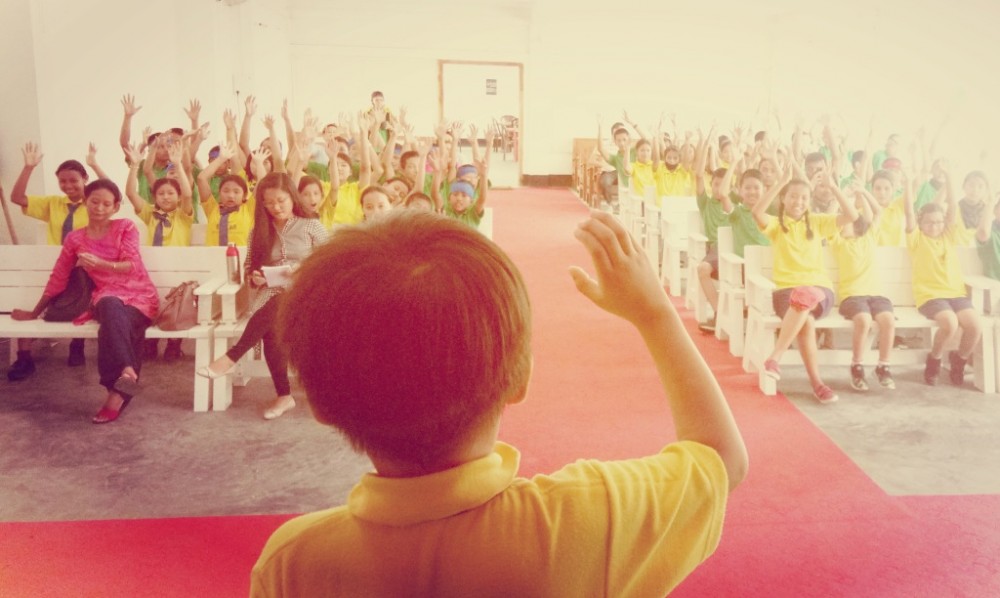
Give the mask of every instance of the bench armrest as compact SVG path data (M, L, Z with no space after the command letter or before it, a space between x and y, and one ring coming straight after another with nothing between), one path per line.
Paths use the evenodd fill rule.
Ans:
M719 254L719 261L730 265L737 266L742 268L745 262L743 258L733 253L728 252L724 252Z
M980 314L996 313L997 309L994 308L993 303L1000 298L1000 281L981 275L968 275L964 277L966 285L970 288L972 304Z
M216 291L216 296L219 297L221 304L221 322L228 324L236 323L241 315L243 310L244 298L248 296L249 290L248 285L236 283L228 282L219 287Z
M195 296L198 297L198 320L199 324L206 325L213 323L216 317L214 301L213 300L217 289L226 283L226 279L220 276L208 280L199 285L194 292Z

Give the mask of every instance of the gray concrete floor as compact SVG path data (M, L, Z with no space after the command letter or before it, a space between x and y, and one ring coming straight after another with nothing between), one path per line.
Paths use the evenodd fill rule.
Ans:
M951 495L1000 493L1000 395L980 393L972 386L970 372L964 387L951 386L946 366L936 387L924 384L922 367L893 368L896 390L879 388L871 367L866 369L870 389L864 393L850 389L848 368L821 367L823 379L838 393L839 402L824 405L816 402L802 367L782 366L782 378L777 388L887 493L893 495Z
M366 459L354 453L337 432L314 422L302 398L297 407L276 421L263 421L261 411L274 394L269 379L254 379L248 387L236 389L232 408L222 413L192 413L189 388L193 369L192 356L172 365L157 361L144 365L144 391L115 423L97 426L88 421L103 403L104 391L97 383L95 342L87 341L88 366L72 369L65 366L68 343L35 342L36 375L18 384L0 380L0 521L68 520L285 513L305 512L341 504L358 477L371 467ZM836 404L822 405L814 401L802 367L784 367L780 390L886 492L893 495L1000 494L1000 396L951 386L944 375L938 387L924 385L921 368L894 369L898 389L857 393L849 388L846 368L824 368L822 374L841 397ZM0 354L7 355L7 341L0 341ZM760 395L760 401L784 400Z
M302 398L297 407L275 421L262 420L261 411L274 395L269 379L254 379L247 387L235 389L233 406L223 413L193 413L190 386L193 373L193 347L184 347L189 355L175 365L157 361L143 365L144 393L136 398L117 422L95 426L89 421L103 403L106 392L97 384L96 341L86 341L87 367L67 368L68 341L50 347L46 341L35 341L37 373L29 379L16 383L0 380L0 521L26 521L297 513L342 504L351 487L371 463L355 453L338 433L315 422ZM2 341L0 354L7 356L7 341Z

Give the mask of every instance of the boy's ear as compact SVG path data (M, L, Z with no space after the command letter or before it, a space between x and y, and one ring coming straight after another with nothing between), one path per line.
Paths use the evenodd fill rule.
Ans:
M523 387L509 397L506 402L508 406L523 402L527 397L527 391L530 385L530 382L533 371L534 360L532 355L529 367L529 371L524 384Z

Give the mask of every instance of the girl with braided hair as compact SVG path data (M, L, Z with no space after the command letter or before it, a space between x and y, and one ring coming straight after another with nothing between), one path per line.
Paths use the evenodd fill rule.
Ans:
M821 404L838 400L836 393L821 380L818 368L815 320L827 316L834 303L832 283L824 267L822 241L836 235L838 228L856 221L859 215L852 202L847 201L827 171L819 183L828 186L834 194L840 208L840 214L809 214L809 207L812 188L806 180L792 177L792 169L788 167L782 180L766 193L763 199L752 208L752 214L758 226L771 242L774 257L773 278L776 288L773 297L775 313L783 319L774 349L764 364L766 375L776 380L781 379L778 361L794 340L798 339L798 346L816 398ZM771 216L766 211L776 196L780 197L777 216Z

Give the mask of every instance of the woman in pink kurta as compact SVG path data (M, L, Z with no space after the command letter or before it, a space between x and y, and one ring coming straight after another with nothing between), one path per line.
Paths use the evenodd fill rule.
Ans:
M81 266L95 283L90 308L74 321L79 324L94 318L100 323L98 335L98 367L101 385L109 391L105 403L92 422L107 423L117 419L121 411L139 391L138 381L145 330L156 316L159 303L158 294L142 262L139 250L139 232L134 223L126 219L111 219L121 206L121 195L117 186L108 179L98 179L85 187L85 204L89 219L88 227L73 231L67 236L41 299L32 311L14 310L12 317L19 320L35 319L41 315L51 300L65 289L74 266Z

